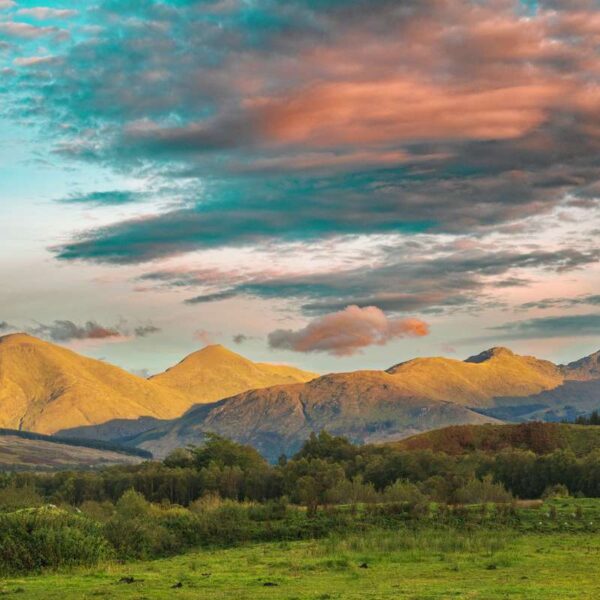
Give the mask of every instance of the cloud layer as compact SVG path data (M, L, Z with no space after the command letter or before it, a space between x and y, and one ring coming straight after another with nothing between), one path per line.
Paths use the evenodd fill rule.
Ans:
M106 0L80 18L94 33L69 44L55 63L41 65L37 75L53 85L32 88L32 74L17 72L12 83L15 96L32 107L32 115L46 127L58 124L56 153L123 169L158 174L173 183L186 177L192 184L184 206L86 231L54 249L61 259L134 264L214 246L249 245L272 240L312 240L351 234L446 232L460 234L485 231L550 211L568 200L592 204L596 197L600 133L597 40L600 30L594 3L535 3L502 2L411 0L400 4L386 0L317 3L297 0L290 2L146 2L134 5ZM23 22L2 23L7 35L36 38L53 34L45 27Z
M338 356L350 356L369 346L376 345L385 345L390 341L405 337L418 337L427 335L429 331L428 325L421 320L405 318L388 318L381 309L371 306L363 308L353 305L341 311L323 316L313 320L305 327L296 331L279 329L270 333L268 340L271 348L292 350L298 352L323 352Z

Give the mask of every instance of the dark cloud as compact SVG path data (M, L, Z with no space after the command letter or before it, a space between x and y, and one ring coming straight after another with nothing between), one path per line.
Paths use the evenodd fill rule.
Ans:
M244 334L237 334L232 337L234 343L238 345L242 344L251 339L254 339L250 336L248 336Z
M57 152L124 171L198 181L181 208L80 233L55 250L59 258L123 264L140 262L211 247L249 245L271 241L312 240L340 235L426 232L480 235L549 212L564 203L594 211L599 188L600 122L594 74L598 66L592 6L546 11L547 2L529 13L520 3L442 2L435 0L322 2L261 0L251 3L134 3L105 0L81 17L96 28L93 36L75 39L57 62L19 70L9 82L17 107L31 107L32 116L55 139ZM29 24L19 34L33 36L51 34ZM36 73L52 84L31 85Z
M563 298L547 298L540 300L533 301L521 304L519 308L526 310L537 308L539 309L560 308L569 308L583 305L600 306L600 295L584 295L582 296Z
M225 290L225 291L202 295L187 299L185 302L187 304L198 304L214 302L229 299L235 297L240 294L235 290Z
M34 335L45 338L58 342L68 342L76 340L98 340L123 337L123 333L116 327L106 327L94 321L88 321L82 325L78 325L71 321L67 320L56 320L49 324L39 324L29 331Z
M135 327L133 331L136 337L146 337L153 334L157 333L162 330L156 326L152 324L146 324L148 325L143 325Z
M512 273L534 269L550 272L563 272L595 264L600 257L600 250L562 248L552 252L540 249L521 252L506 250L493 251L490 247L469 244L468 249L461 249L461 241L456 242L456 246L431 243L430 239L415 238L411 241L385 247L383 256L367 267L341 268L334 266L328 270L311 273L281 275L267 270L263 273L247 274L238 270L159 271L146 274L142 279L168 286L189 288L222 285L225 289L209 292L190 298L187 302L192 304L210 302L240 296L251 296L263 298L291 298L301 301L304 312L321 314L343 309L351 303L361 307L376 306L387 312L412 312L471 307L485 302L486 286L497 287L522 286L528 283Z
M65 198L60 200L61 203L70 204L77 204L101 206L113 206L133 203L142 201L147 198L147 194L140 192L125 191L113 190L115 191L94 192L83 194L74 194Z
M12 326L12 325L5 321L0 321L0 333L4 333L3 332L15 330L16 328Z
M131 329L127 322L123 321L116 325L112 326L106 326L92 320L86 322L81 325L69 320L56 320L48 324L39 323L35 326L27 329L27 333L57 342L69 342L79 340L108 340L127 339L132 336L139 337L144 337L158 332L161 330L152 324L148 324L137 326Z
M515 339L530 339L564 337L600 336L600 314L584 314L578 315L536 318L508 323L488 329L498 333L496 338Z

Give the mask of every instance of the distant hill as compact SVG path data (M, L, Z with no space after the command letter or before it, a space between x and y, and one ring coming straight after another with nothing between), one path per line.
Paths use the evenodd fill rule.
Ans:
M143 379L107 363L82 356L70 350L25 334L13 334L0 337L0 427L46 433L101 426L103 439L139 433L153 426L155 421L179 417L194 404L212 401L256 387L309 380L317 376L292 367L254 363L220 346L210 346L189 356L173 368L149 380ZM83 437L91 437L88 429Z
M587 381L600 379L600 350L590 355L566 365L562 365L560 368L567 380Z
M26 432L4 430L0 430L0 471L49 470L81 469L96 468L110 465L127 464L136 464L151 457L151 455L134 449L118 448L110 444L99 442L86 444L80 441L68 440L62 440L48 436Z
M163 388L104 362L84 357L67 349L24 334L14 334L0 337L0 427L49 433L72 427L102 423L118 418L133 419L143 416L149 416L163 419L179 416L192 404L191 400L173 390Z
M312 431L326 430L337 435L343 435L356 442L366 442L398 439L414 433L454 423L482 423L496 420L478 414L458 404L408 395L401 380L388 373L380 371L359 371L350 373L325 375L305 384L295 384L248 391L215 404L196 407L180 418L140 435L130 441L160 456L177 447L201 442L204 431L215 432L240 442L252 445L273 461L282 453L291 454L297 450Z
M450 425L570 419L600 408L599 352L564 366L530 356L521 356L497 346L463 361L438 357L412 359L381 371L359 371L320 376L291 367L253 362L221 346L211 345L190 355L172 368L146 381L120 369L20 333L0 338L0 427L59 434L63 436L122 441L140 446L160 456L178 446L201 443L205 432L212 431L254 446L272 460L282 453L294 453L310 433L324 429L357 442L381 442L398 440L416 433Z
M275 385L306 382L316 378L317 374L301 370L294 367L264 363L256 363L220 345L211 345L189 355L176 365L166 371L151 378L152 382L181 393L192 399L196 404L213 402L252 389L263 388Z
M478 451L494 453L507 449L516 449L529 450L541 455L559 449L569 449L579 456L600 448L600 426L592 426L552 423L531 422L531 423L497 425L491 424L450 426L413 436L392 444L395 448L409 450L429 450L457 455Z
M469 358L464 361L444 358L419 358L398 364L386 371L401 379L408 395L453 402L470 407L480 407L493 406L496 398L505 396L526 397L557 387L565 380L561 369L552 363L529 356L519 356L506 348L496 347Z
M561 399L582 406L577 411L586 413L600 406L600 397L581 398L573 387L600 385L600 380L584 381L564 381L570 369L528 356L519 356L505 348L493 348L463 361L441 358L421 358L398 364L384 371L360 371L322 376L307 383L252 390L221 401L217 405L194 408L181 417L133 438L131 442L161 455L178 446L201 443L204 431L212 431L254 446L271 459L282 453L291 454L311 432L325 429L332 433L345 436L356 442L378 442L402 439L415 433L455 424L477 424L519 419L533 411L559 406ZM560 389L559 398L551 396ZM545 404L538 398L548 396Z

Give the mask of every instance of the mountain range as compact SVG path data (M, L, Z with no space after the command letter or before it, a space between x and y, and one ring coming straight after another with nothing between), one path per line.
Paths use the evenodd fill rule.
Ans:
M0 338L0 427L115 441L136 445L162 457L175 447L202 442L205 432L214 432L254 446L270 459L296 451L311 432L324 429L357 442L395 441L420 432L449 425L550 420L576 416L600 408L600 352L564 366L529 356L520 356L505 348L492 348L463 361L438 357L413 359L380 371L360 371L319 375L286 366L255 363L223 347L211 345L194 353L163 373L146 380L112 366L24 334L14 334Z

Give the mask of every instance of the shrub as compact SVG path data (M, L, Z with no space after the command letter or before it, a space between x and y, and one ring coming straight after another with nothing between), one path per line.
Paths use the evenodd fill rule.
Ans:
M28 509L0 515L0 571L3 575L23 572L38 571L42 569L80 565L91 566L111 556L112 552L107 542L102 535L101 527L85 517L54 508L43 507L38 509Z
M23 508L40 507L43 503L43 499L33 485L17 486L13 481L7 486L0 490L0 511L4 511L11 512Z
M570 496L568 488L565 485L561 484L557 484L546 487L541 497L546 500L548 499L567 498Z
M511 502L513 498L512 494L500 483L494 483L491 476L487 476L482 480L474 478L470 480L463 486L456 490L455 495L455 499L457 503L464 504L485 503L492 502Z

